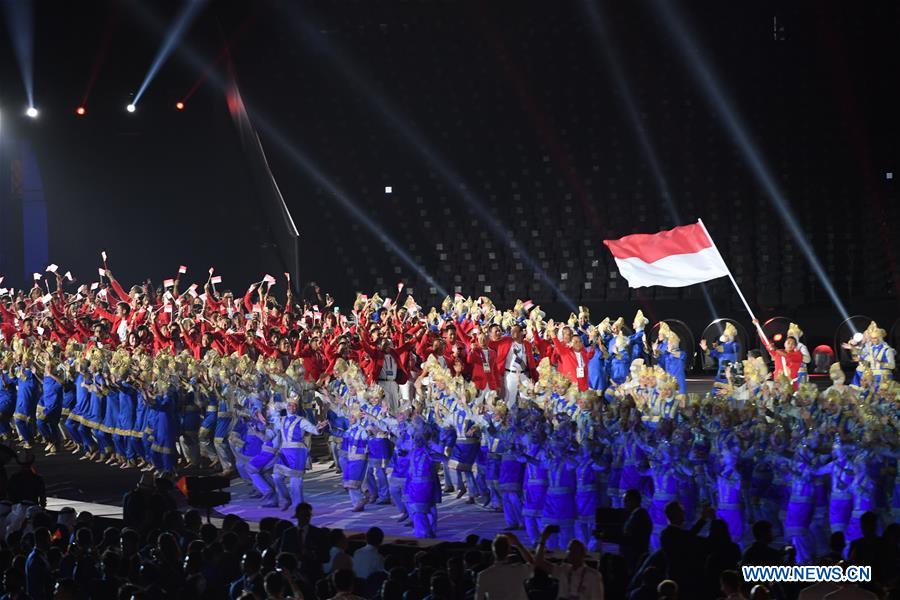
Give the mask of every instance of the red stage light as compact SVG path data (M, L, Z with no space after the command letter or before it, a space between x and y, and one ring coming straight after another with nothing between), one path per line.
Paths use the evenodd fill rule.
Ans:
M77 107L75 113L79 116L83 116L86 114L86 110L84 106L80 106L78 107Z
M178 101L175 106L177 110L183 110L185 106L183 102L179 101Z
M774 341L778 342L782 340L783 339L783 335L780 333L778 333L773 336Z

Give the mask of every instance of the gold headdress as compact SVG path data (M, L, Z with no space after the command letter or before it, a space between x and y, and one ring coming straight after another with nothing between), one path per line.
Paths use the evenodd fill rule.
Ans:
M666 337L668 343L668 347L669 351L680 348L680 338L673 330L669 330Z
M643 313L642 310L638 309L635 315L633 322L633 329L638 330L642 329L649 323L649 319L646 318Z
M803 332L796 323L790 323L787 332L787 336L795 338L799 342L800 338L803 336Z
M578 315L579 319L583 317L588 320L590 316L589 309L584 306L580 306L578 307L579 311Z
M737 331L735 327L732 323L728 322L724 328L723 335L729 337L733 339L737 337Z
M883 339L886 335L886 331L883 329L878 327L875 321L871 321L865 332L866 336L872 338L876 338Z

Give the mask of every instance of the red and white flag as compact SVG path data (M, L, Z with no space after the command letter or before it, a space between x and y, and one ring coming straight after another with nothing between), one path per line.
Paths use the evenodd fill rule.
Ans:
M220 276L215 276L210 279L211 283L215 285L216 284L221 283L222 279L222 277Z
M693 224L680 226L654 234L633 234L614 240L603 240L613 256L620 273L628 282L629 286L634 288L650 286L682 287L729 275L729 271L723 259L700 221Z

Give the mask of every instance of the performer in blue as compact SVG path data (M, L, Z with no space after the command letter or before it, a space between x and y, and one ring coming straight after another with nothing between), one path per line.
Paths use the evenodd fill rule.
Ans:
M155 427L153 431L153 442L152 447L154 466L163 475L175 474L177 454L176 445L179 433L179 422L177 412L178 400L177 393L173 387L165 381L156 384L155 396L145 396L153 399L149 402L158 411Z
M412 444L408 474L406 484L407 505L413 524L414 536L421 538L436 538L437 518L437 505L441 500L441 487L436 471L436 465L442 462L443 454L440 445L431 442L431 434L424 422L417 418L413 423Z
M232 476L235 471L233 450L228 443L234 417L232 405L236 400L231 398L235 394L235 390L230 383L225 383L222 387L221 392L218 396L218 402L213 441L217 456L223 471L222 476Z
M719 339L719 343L710 349L705 339L700 339L700 346L703 351L713 358L717 360L717 368L716 381L722 383L727 381L725 374L726 367L738 361L741 353L741 349L740 344L737 340L737 331L733 324L726 323L723 333Z
M3 356L3 361L0 365L0 439L5 440L9 439L12 432L10 425L11 420L15 411L17 393L16 388L17 381L13 369L13 357L12 353L8 353Z
M346 457L345 464L342 474L342 482L350 497L353 512L361 512L365 505L365 497L361 489L365 478L367 467L367 446L368 436L365 425L361 421L359 408L355 406L350 410L349 419L350 425L343 437L343 443L346 447Z
M317 434L328 425L326 420L314 425L303 415L299 414L300 400L296 393L292 392L288 396L286 404L286 415L282 420L280 427L280 449L276 459L273 476L282 510L286 510L303 502L303 478L305 474L309 449L305 439L306 434Z
M685 376L687 356L685 352L680 347L680 338L675 332L670 330L667 336L666 349L665 353L661 355L663 368L670 375L677 381L679 393L686 394L686 374Z
M642 311L638 309L633 321L633 332L629 337L629 344L631 360L640 359L647 361L647 341L645 333L645 329L649 321L644 315Z
M14 418L17 431L25 449L31 449L34 441L34 418L40 393L40 386L33 372L34 366L29 350L24 351L17 374L17 391Z
M593 353L588 361L588 388L598 390L602 395L608 385L608 364L609 354L605 345L603 332L608 329L609 320L606 318L599 325L595 326L591 325L585 335L585 348L593 347Z
M62 410L63 381L58 372L52 357L47 356L44 370L43 387L43 392L36 408L37 426L38 431L47 443L45 450L48 454L56 454L59 449L59 421Z
M610 376L611 382L618 386L625 382L628 375L631 362L629 339L620 333L615 337L609 352L611 356L610 363Z
M212 391L204 386L201 396L201 404L204 408L203 416L198 433L198 437L201 456L205 458L214 466L219 463L213 439L216 428L217 415L219 407L219 403Z
M390 416L383 403L384 391L378 387L369 389L369 397L371 404L361 404L362 415L367 428L368 440L367 444L368 466L366 478L367 487L374 503L382 505L390 504L389 486L386 468L390 462L392 451L388 427L384 419Z

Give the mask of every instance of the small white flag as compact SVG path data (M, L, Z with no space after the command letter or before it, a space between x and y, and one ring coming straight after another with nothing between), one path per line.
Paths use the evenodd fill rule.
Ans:
M33 277L34 281L39 281L42 277L43 276L39 273L33 273Z
M265 274L263 281L270 284L270 285L275 283L275 278L269 274Z
M44 332L45 331L43 327L39 326L36 329L38 333L38 335L40 335L42 336Z
M188 288L187 292L192 295L192 296L197 297L197 293L196 292L198 285L195 283Z
M51 264L46 267L45 271L47 272L56 273L59 267L55 264Z
M163 283L164 283L164 287L168 288L169 287L173 287L174 285L174 279L165 279Z
M70 271L67 271L65 274L65 278L70 281L73 281L73 276L72 276Z
M383 307L385 310L389 309L392 304L392 302L390 298L387 298L384 300Z
M204 302L206 302L207 298L207 294L205 293L201 294L200 293L199 298Z
M102 268L98 268L98 273L100 277L102 277L106 275L106 270L101 267Z
M42 302L45 306L49 304L52 300L52 294L47 294L43 296L42 296L41 300Z
M105 251L102 251L101 254L102 259L104 263L107 261L107 255Z
M164 308L164 312L168 313L172 313L172 306L167 304Z
M79 301L84 297L80 294L82 293L76 293L75 297L74 298L75 301Z
M222 279L222 277L220 276L215 276L211 278L211 283L213 284L217 284L221 283Z
M4 277L2 276L0 276L0 282L1 284L4 279Z
M210 267L208 271L211 277L214 272L214 267Z
M90 287L91 290L95 290L99 288L99 283L97 282L93 282Z
M187 267L183 265L182 265L180 266L179 267L179 274L185 274L187 270Z
M398 282L397 287L398 291L398 295L401 292L404 287L404 283L402 282Z

